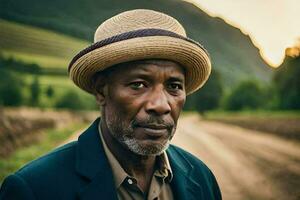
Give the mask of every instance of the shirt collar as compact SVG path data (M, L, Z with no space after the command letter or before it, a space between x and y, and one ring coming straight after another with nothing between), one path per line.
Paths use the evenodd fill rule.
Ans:
M116 187L119 188L124 181L125 179L130 178L135 180L135 178L127 174L121 166L120 164L108 147L102 135L101 126L100 127L101 121L101 119L98 126L98 129L103 147L106 155L108 159L110 165L112 169L113 174ZM155 176L160 177L166 182L171 182L173 175L169 161L166 151L165 153L165 150L162 154L157 157L158 167L159 168L155 170L154 175Z

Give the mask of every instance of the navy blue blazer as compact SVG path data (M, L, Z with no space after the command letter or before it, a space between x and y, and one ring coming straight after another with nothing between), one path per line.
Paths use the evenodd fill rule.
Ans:
M69 143L38 159L33 161L5 179L0 190L0 200L69 200L73 199L90 200L117 200L117 194L114 184L112 172L107 159L99 136L98 128L99 118L79 137L77 141ZM212 173L204 163L189 153L171 144L167 151L174 177L171 182L171 187L175 198L181 200L190 200L194 199L203 200L217 200L221 199L221 194L215 178Z

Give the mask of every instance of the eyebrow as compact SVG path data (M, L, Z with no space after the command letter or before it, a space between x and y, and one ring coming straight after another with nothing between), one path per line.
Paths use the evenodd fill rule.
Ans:
M173 82L179 82L184 83L184 79L180 77L170 77L168 80L168 81Z
M143 70L142 72L136 72L128 75L127 77L128 79L133 78L139 78L147 80L151 79L150 73ZM179 82L184 83L185 81L184 82L184 77L173 75L174 76L170 76L166 81L171 82Z

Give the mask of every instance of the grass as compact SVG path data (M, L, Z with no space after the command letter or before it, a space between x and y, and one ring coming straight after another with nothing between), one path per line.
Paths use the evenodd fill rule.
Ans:
M26 25L24 25L0 19L0 37L1 55L5 58L9 58L11 57L18 61L31 64L34 63L45 69L55 68L55 69L59 68L64 69L67 73L67 66L74 55L83 48L89 45L89 43L85 41L51 31ZM59 98L60 98L68 91L72 90L79 94L84 100L92 105L94 101L93 97L77 88L67 76L43 75L38 75L41 91L39 106L42 107L53 107ZM25 104L30 105L30 86L35 76L27 73L21 73L21 75L25 81L25 86L22 92L25 97ZM54 96L50 98L46 95L46 90L51 86L54 90Z
M80 129L86 126L86 124L74 124L74 125L61 129L49 129L42 132L42 137L41 142L34 144L30 146L21 148L17 150L9 157L4 159L0 159L0 184L6 176L14 172L27 163L45 154L54 148L59 144L64 141L72 135L75 131Z
M65 93L70 90L75 90L81 93L82 93L71 81L68 77L62 76L39 75L38 78L40 85L40 91L41 89L40 96L40 101L39 103L41 107L53 107L59 97L60 98ZM23 92L24 95L26 99L30 99L30 94L31 96L30 89L30 83L31 85L35 76L36 75L24 74L23 76L27 87L24 87ZM53 97L49 98L46 94L47 87L51 87L50 86L54 89L54 93Z
M5 49L7 50L2 50L1 53L4 58L8 58L13 57L15 60L27 63L33 63L37 64L42 67L47 68L65 68L67 72L67 68L70 60L67 59L69 58L64 58L46 55L40 55L33 53L24 52L16 50L9 50Z
M36 77L38 77L40 88L40 93L39 106L42 107L54 107L56 102L62 97L69 91L73 91L77 93L83 99L85 103L90 105L92 104L96 105L95 98L91 95L78 88L67 76L61 76L43 75L39 75ZM21 74L24 79L25 85L22 92L23 92L25 99L26 102L29 102L31 93L30 90L30 86L32 83L36 75L26 74ZM54 91L54 95L52 97L48 97L46 93L46 92L49 87L52 87Z
M21 89L22 99L21 106L28 106L33 107L31 106L42 108L56 108L59 103L63 99L67 99L68 94L72 93L76 95L77 99L69 98L69 102L73 101L77 102L80 101L80 105L78 105L78 109L89 110L98 110L95 97L92 95L82 90L73 83L68 77L62 76L41 75L37 76L39 83L39 87L38 104L32 104L32 90L31 88L34 81L36 75L26 74L22 74L23 78L23 84ZM53 92L51 96L48 92L51 87Z
M0 19L0 41L1 51L4 57L12 57L23 62L28 63L34 63L46 68L57 67L63 68L67 69L67 66L73 56L81 50L90 44L86 41L82 40L54 32L26 25L24 25Z

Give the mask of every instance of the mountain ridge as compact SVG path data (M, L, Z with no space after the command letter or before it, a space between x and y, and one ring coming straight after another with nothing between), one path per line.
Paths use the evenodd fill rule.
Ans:
M45 28L87 40L92 41L93 34L98 25L106 19L125 10L140 8L151 9L164 12L176 18L185 28L189 37L201 43L209 52L211 56L213 65L221 74L225 82L226 86L230 87L245 79L256 79L265 82L269 82L272 72L272 70L261 57L258 49L254 44L249 36L244 34L238 29L229 25L221 18L210 16L191 3L177 0L150 0L146 1L136 0L127 0L126 2L119 0L85 0L75 0L71 1L67 0L55 0L51 1L39 0L29 0L25 3L20 0L16 0L12 2L8 0L0 0L2 7L0 10L0 17L6 19ZM32 4L32 7L27 5Z

